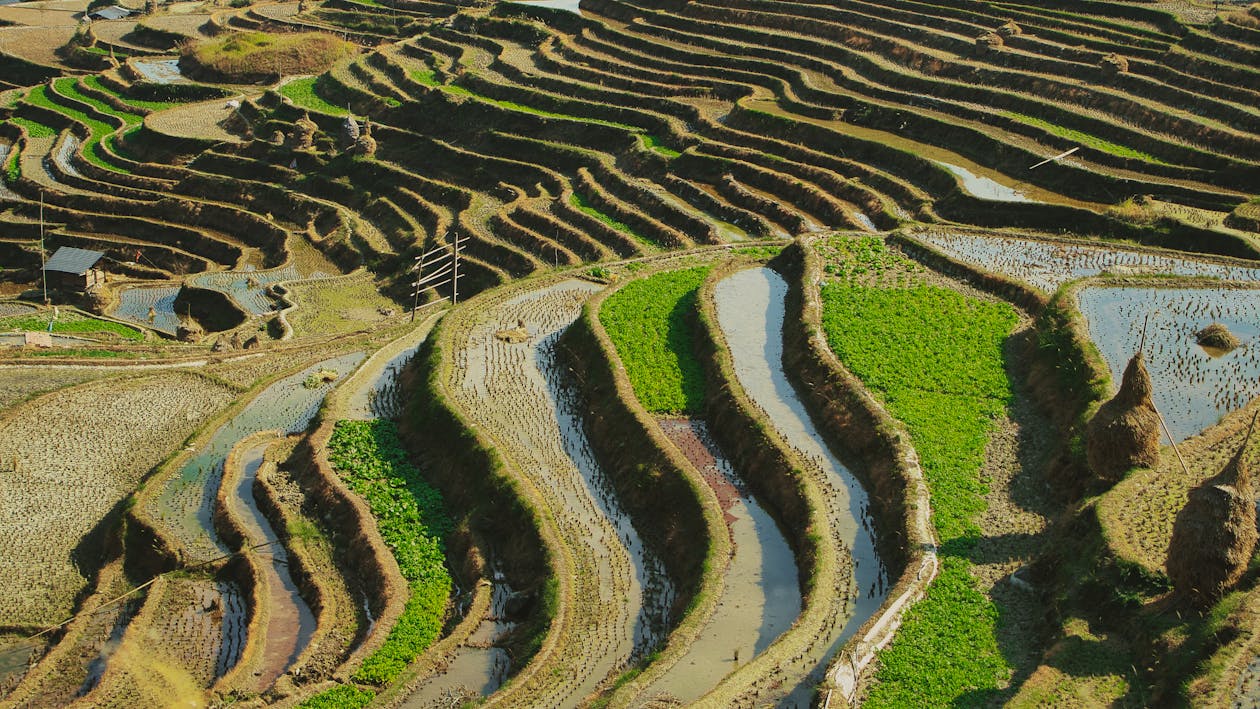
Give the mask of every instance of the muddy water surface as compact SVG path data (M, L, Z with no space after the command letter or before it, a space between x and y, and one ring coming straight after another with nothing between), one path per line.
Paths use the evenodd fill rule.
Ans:
M937 161L937 163L956 176L962 184L965 191L977 197L995 201L1022 202L1029 202L1033 201L1021 191L998 182L994 179L978 175L963 167L949 163Z
M245 513L239 516L250 545L271 543L255 552L263 563L264 585L267 595L267 614L264 632L263 664L256 676L256 691L265 692L305 648L316 627L316 619L310 608L302 598L289 570L287 551L267 519L259 509L254 494L254 484L269 442L250 449L241 458L241 470L235 481L233 493L238 510Z
M1111 370L1114 386L1118 386L1128 361L1141 345L1144 324L1146 331L1145 360L1153 382L1153 400L1178 442L1216 424L1224 414L1239 409L1260 393L1260 290L1237 288L1182 288L1088 287L1079 291L1079 306L1088 324L1089 333ZM1243 344L1230 352L1209 352L1197 345L1194 333L1215 321L1224 324Z
M173 336L179 327L179 319L174 310L174 302L180 290L180 286L160 286L130 288L120 292L118 304L110 315L121 320L134 322ZM150 319L150 311L154 317Z
M881 605L888 585L886 573L876 553L867 496L857 479L828 448L782 368L784 303L788 288L786 281L769 268L759 267L738 272L719 282L714 292L719 324L730 348L737 378L755 404L763 410L785 441L797 451L828 497L828 515L836 537L833 541L847 549L852 561L852 573L847 589L836 589L837 598L822 600L835 603L835 615L825 637L813 644L810 653L794 666L783 666L784 692L778 706L809 707L814 686L824 677L828 662L838 649ZM819 589L818 594L826 596L830 591Z
M604 473L592 455L574 395L556 361L554 345L560 333L578 317L582 304L600 286L571 279L488 306L478 313L478 323L460 322L452 336L457 344L450 391L453 397L523 479L525 492L534 491L553 519L571 575L572 597L568 599L558 645L549 656L534 660L543 663L538 671L511 685L504 706L523 702L552 707L576 706L607 677L656 645L664 630L664 617L672 596L660 563L645 547L618 502ZM515 327L522 321L532 338L526 342L513 344L496 338L494 333Z
M291 433L304 429L317 411L324 397L336 382L327 382L313 388L305 386L306 378L322 369L336 371L340 379L364 359L366 353L356 352L326 360L280 380L265 389L238 414L221 428L173 475L164 484L164 488L149 501L149 510L183 545L189 562L208 560L227 552L214 530L211 518L213 501L227 455L238 442L251 434L270 429Z
M687 653L669 671L646 691L645 696L667 696L685 702L696 700L737 667L761 652L790 627L802 608L796 563L789 545L772 518L751 495L729 461L713 441L703 420L674 419L660 421L661 428L700 472L718 496L731 535L733 552L718 607Z

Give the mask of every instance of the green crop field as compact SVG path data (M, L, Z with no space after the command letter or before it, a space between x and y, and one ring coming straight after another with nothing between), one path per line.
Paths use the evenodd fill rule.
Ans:
M452 588L452 580L445 566L444 540L452 525L444 510L440 494L424 481L421 473L410 461L398 438L394 423L383 420L338 422L328 445L329 460L350 488L366 500L378 522L382 538L393 553L403 576L409 582L410 594L403 612L382 646L362 663L354 678L367 684L384 685L391 682L438 637Z
M1010 386L1003 367L1002 344L1017 320L1009 305L977 301L936 286L885 289L833 281L823 288L824 326L829 344L839 358L869 387L880 394L890 413L908 427L931 492L934 524L941 543L941 571L925 598L909 610L893 644L880 654L881 667L866 706L875 707L943 706L958 702L978 704L1010 674L995 637L998 608L978 590L968 570L970 553L980 532L974 518L984 509L986 488L979 476L991 421L1002 415L1010 397Z
M709 271L708 266L664 272L629 283L607 299L600 310L599 316L626 367L627 374L639 399L648 411L661 414L698 413L703 407L704 383L702 370L693 353L693 334L690 319L695 309L696 293Z

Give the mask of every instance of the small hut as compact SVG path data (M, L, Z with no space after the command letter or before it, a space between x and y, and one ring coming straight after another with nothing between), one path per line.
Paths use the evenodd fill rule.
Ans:
M1255 497L1251 481L1251 467L1246 458L1252 431L1250 430L1237 452L1220 473L1192 490L1187 503L1176 518L1167 554L1166 567L1177 596L1198 607L1206 607L1224 595L1244 574L1253 555L1257 539Z
M1159 459L1160 421L1151 397L1152 383L1140 351L1129 360L1120 388L1115 397L1102 405L1086 427L1086 452L1088 465L1100 479L1108 483L1118 482L1125 472L1135 467L1154 467Z
M104 283L106 279L105 271L97 266L104 256L103 252L64 246L56 251L42 268L50 288L71 291L84 291Z

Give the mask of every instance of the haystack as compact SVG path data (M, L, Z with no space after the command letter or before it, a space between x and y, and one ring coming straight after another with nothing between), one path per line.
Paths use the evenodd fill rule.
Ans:
M1129 362L1124 373L1122 383L1116 396L1102 405L1088 424L1086 452L1089 466L1098 477L1109 484L1119 481L1125 472L1134 467L1154 467L1159 459L1160 422L1151 398L1152 383L1140 351Z
M1010 37L1020 35L1023 33L1022 28L1012 20L1009 20L997 28L995 32L1004 37Z
M1240 346L1242 342L1222 323L1212 323L1195 333L1196 341L1200 346L1209 347L1225 351L1230 351Z
M365 121L363 130L360 136L356 139L355 146L356 153L360 155L370 157L375 155L377 148L377 143L371 133L371 126L370 121Z
M313 145L315 133L318 131L318 125L311 120L307 112L303 112L302 117L295 121L295 131L293 137L293 147L300 150L310 149Z
M1109 53L1101 58L1100 65L1104 75L1110 77L1122 73L1128 72L1129 68L1129 61L1124 57L1115 53Z
M1000 50L1005 44L1003 37L995 32L989 31L977 37L975 41L975 45L978 52L983 53L993 50Z
M1253 555L1257 539L1256 520L1256 502L1251 480L1251 467L1245 457L1251 435L1250 430L1238 451L1219 474L1190 491L1188 502L1177 516L1167 554L1166 567L1176 594L1198 607L1206 607L1224 595L1244 574Z

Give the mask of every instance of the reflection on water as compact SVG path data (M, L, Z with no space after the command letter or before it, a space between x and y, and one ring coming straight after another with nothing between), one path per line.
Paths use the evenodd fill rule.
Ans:
M1021 192L1017 190L1006 186L992 179L978 175L963 167L940 161L935 161L940 165L959 178L967 192L979 198L997 201L1022 202L1029 202L1033 201Z
M208 560L227 551L215 533L212 522L213 501L227 455L238 442L253 433L274 429L290 434L305 429L335 381L322 383L314 387L305 386L307 378L321 370L333 370L339 380L365 358L365 353L355 352L323 361L276 382L263 391L232 419L216 431L209 441L186 462L180 470L167 481L165 487L150 503L154 515L167 524L185 546L190 560Z
M1152 398L1178 442L1216 424L1224 414L1239 409L1260 393L1260 295L1260 290L1236 288L1086 287L1079 292L1079 307L1087 322L1089 333L1111 370L1114 386L1118 386L1128 361L1138 349L1146 330L1145 360L1153 382ZM1213 322L1223 323L1243 343L1239 348L1214 355L1198 345L1194 333Z
M815 468L827 485L828 514L841 542L847 546L853 559L851 601L843 606L849 615L830 625L826 645L815 648L807 659L813 666L805 677L797 677L779 706L809 707L814 686L823 679L828 662L842 644L880 607L888 586L886 571L876 552L867 494L853 474L831 452L788 379L783 367L783 331L788 284L770 268L760 267L737 272L718 283L714 295L720 327L729 345L737 378L755 404L761 408L787 443L793 447L804 463Z

